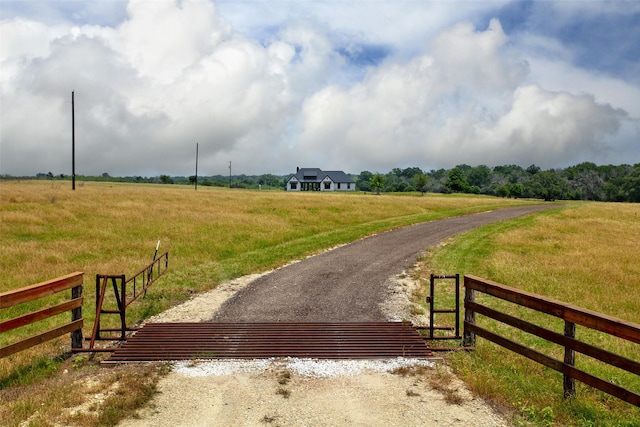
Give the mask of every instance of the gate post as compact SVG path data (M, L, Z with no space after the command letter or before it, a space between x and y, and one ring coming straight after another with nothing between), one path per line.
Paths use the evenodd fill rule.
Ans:
M83 339L82 328L71 332L71 349L81 349L83 346ZM77 308L72 309L71 314L71 321L73 322L77 320L82 319L82 304ZM78 285L80 286L73 287L71 291L71 298L74 299L82 298L83 285Z
M476 320L475 313L472 309L468 308L467 302L471 303L475 302L475 290L467 286L467 282L468 278L465 276L464 280L465 282L465 311L463 339L463 346L475 346L476 338L475 334L468 329L467 324L475 325Z

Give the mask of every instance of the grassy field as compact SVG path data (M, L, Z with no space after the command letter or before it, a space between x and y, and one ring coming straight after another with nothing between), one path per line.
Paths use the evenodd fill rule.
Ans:
M169 251L169 271L126 313L132 322L146 318L227 280L250 273L265 271L342 243L353 241L366 235L414 223L532 202L527 201L463 195L287 193L279 191L250 191L219 188L174 186L82 182L73 192L68 182L48 181L0 182L0 250L1 292L78 271L85 272L85 337L93 325L95 274L134 274L151 261L157 240L161 241L160 252ZM579 204L563 210L485 227L455 240L428 258L430 268L438 271L470 273L637 322L639 297L628 290L637 285L638 218L640 206L616 204ZM0 391L10 404L0 407L0 425L17 425L36 409L41 416L32 425L45 425L82 397L68 388L74 377L101 375L107 385L127 378L138 386L141 405L153 392L153 380L163 371L129 372L124 376L118 369L100 370L83 357L67 360L55 358L69 349L67 337L0 360ZM501 397L498 388L529 377L512 368L527 363L518 359L505 364L511 377L500 371L497 382L491 370L480 376L487 360L508 358L499 350L480 341L476 353L456 356L451 363L479 393L502 404L514 405L535 422L545 421L551 409L554 422L577 426L575 419L603 419L621 408L623 415L637 417L636 411L600 395L587 403L600 418L572 414L572 407L557 401L557 381L550 379L551 389L538 400L529 400L531 394L525 386ZM64 419L77 425L113 425L124 409L114 402L105 404L99 415L88 420ZM22 329L0 337L5 343L32 332ZM0 320L12 317L17 311L2 310ZM69 372L66 381L59 371Z
M151 262L157 241L160 240L160 252L169 251L169 269L143 300L129 307L127 315L131 321L143 319L189 298L192 294L214 288L221 282L246 274L265 271L336 245L354 240L369 234L417 222L520 204L528 202L485 197L418 195L375 196L370 194L290 193L279 191L251 191L206 187L194 191L193 187L168 185L142 185L86 182L72 192L68 182L52 181L0 182L0 239L2 281L0 292L29 285L77 271L85 273L85 337L94 323L95 274L134 274ZM8 318L36 307L34 303L0 312L1 318ZM116 316L103 320L105 326L116 326ZM15 338L12 334L2 334L0 344ZM0 377L7 365L0 359ZM30 327L15 332L30 335Z
M570 208L486 226L453 238L444 246L432 252L422 275L426 278L429 273L456 272L478 276L640 324L640 295L638 288L640 277L640 205L625 204L589 203L574 205ZM479 338L475 353L456 353L451 362L456 371L478 394L519 411L521 423L537 425L608 426L640 426L640 409L577 382L577 397L566 402L562 397L562 375ZM577 355L578 367L636 392L640 392L640 377L590 360L587 356ZM578 327L578 338L638 361L640 346ZM561 360L563 351L558 346L501 328L501 333ZM550 317L514 309L506 304L498 304L497 308L560 332L563 324L549 321ZM484 326L499 327L486 322Z

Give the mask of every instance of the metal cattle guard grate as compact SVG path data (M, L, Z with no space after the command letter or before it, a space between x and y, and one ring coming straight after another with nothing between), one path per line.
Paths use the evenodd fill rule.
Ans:
M371 323L148 323L112 353L104 363L115 363L199 359L218 359L223 358L244 359L282 357L294 357L328 359L360 359L405 357L418 358L427 358L432 356L423 339L411 324L399 322L377 322Z

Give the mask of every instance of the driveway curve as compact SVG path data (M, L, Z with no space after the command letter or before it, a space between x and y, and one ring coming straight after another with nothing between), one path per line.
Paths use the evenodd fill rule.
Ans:
M534 205L503 209L421 223L377 234L283 267L253 281L224 303L211 321L220 322L357 322L386 321L381 305L387 297L388 281L416 262L419 255L429 248L452 236L479 226L522 216L558 206L552 205Z

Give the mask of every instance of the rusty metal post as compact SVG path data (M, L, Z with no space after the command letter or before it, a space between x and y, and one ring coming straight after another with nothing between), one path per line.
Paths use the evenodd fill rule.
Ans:
M564 398L569 398L575 395L575 379L565 373L563 375L563 382ZM575 351L565 346L564 359L564 363L567 365L574 366L575 362ZM576 324L565 320L564 331L564 335L569 338L575 338Z
M455 288L456 286L455 293L455 338L457 339L461 338L460 333L460 280L459 275L457 272L455 275Z
M426 299L429 304L429 314L430 318L429 331L429 335L430 339L434 339L434 298L435 300L434 293L435 275L431 273L430 278L430 296Z
M467 286L466 285L467 278L465 276L465 322L463 336L463 346L475 346L476 338L475 334L468 330L467 323L475 326L476 320L475 312L467 307L467 302L475 302L475 291Z
M92 335L92 340L100 340L100 311L99 307L101 307L101 301L100 303L101 295L101 275L96 273L96 299L95 304L96 310L95 317L94 332Z
M121 341L126 341L126 332L127 328L126 321L126 309L127 305L126 296L126 278L125 274L120 276L121 284L121 299L119 303L120 304L121 330Z
M83 348L83 339L82 328L72 332L71 335L71 346L72 350L74 349ZM71 299L77 299L82 298L83 285L78 285L80 286L73 287L71 291ZM82 306L72 309L71 314L71 321L73 322L77 320L82 319Z

